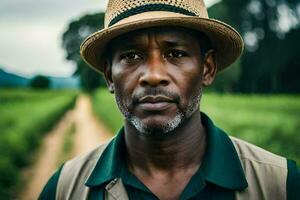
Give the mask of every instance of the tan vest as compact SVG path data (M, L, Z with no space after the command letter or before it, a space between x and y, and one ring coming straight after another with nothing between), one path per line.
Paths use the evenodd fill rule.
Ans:
M233 137L230 137L235 147L244 170L248 184L248 186L245 190L236 192L235 196L237 200L286 200L287 163L286 159L255 146L244 141ZM71 199L78 200L88 199L89 188L83 185L93 170L98 160L106 147L108 143L106 143L89 153L78 157L65 163L60 175L57 186L56 197L57 200L67 200ZM105 200L128 200L128 196L121 179L115 179L105 186Z

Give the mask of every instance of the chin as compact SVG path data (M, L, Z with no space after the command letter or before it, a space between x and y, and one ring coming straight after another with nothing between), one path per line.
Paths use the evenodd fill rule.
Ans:
M183 121L184 116L180 114L176 114L172 119L165 120L151 119L153 120L145 119L141 119L137 117L134 116L129 119L129 122L142 134L147 135L151 136L150 135L162 136L166 135L176 129Z

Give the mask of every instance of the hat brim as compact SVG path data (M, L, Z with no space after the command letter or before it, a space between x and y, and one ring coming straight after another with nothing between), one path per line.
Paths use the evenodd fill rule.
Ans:
M94 69L98 72L103 72L103 57L105 50L105 46L113 39L126 33L140 29L163 26L174 26L197 30L205 34L210 40L213 47L216 51L217 69L218 72L231 65L242 53L244 46L243 41L239 33L232 27L220 21L213 19L194 17L174 17L170 18L162 18L138 20L133 22L126 23L106 28L94 33L84 40L80 48L80 52L83 59Z

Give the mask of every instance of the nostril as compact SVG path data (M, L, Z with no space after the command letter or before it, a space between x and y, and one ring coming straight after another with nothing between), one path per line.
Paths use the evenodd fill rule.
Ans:
M163 86L167 86L169 83L169 81L165 80L161 80L161 83L159 83Z
M144 80L140 82L140 85L144 87L150 84L147 83L147 81L144 81Z

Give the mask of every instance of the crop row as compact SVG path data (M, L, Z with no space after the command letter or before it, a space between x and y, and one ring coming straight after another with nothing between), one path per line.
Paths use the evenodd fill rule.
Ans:
M45 133L50 130L66 111L72 107L75 102L76 92L56 91L47 92L41 91L0 91L0 156L0 196L6 199L11 198L17 188L22 186L20 180L20 170L34 159L34 152L40 143Z

